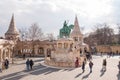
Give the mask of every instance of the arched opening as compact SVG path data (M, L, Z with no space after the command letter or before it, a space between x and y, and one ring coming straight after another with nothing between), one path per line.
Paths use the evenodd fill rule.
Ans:
M80 47L80 54L82 54L82 49Z
M87 53L87 49L88 48L84 47L84 52Z
M42 47L41 46L38 50L38 54L44 54L44 48Z
M47 49L47 57L51 57L51 49Z

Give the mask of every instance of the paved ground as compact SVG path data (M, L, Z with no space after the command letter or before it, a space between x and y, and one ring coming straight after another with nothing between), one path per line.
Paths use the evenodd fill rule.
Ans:
M70 69L61 69L48 67L41 65L40 66L40 62L44 60L43 58L33 58L35 63L34 68L34 69L30 71L26 71L25 68L25 60L18 61L17 60L13 66L12 64L8 70L4 70L1 74L0 72L0 80L120 80L120 74L118 74L118 67L117 69L118 62L120 59L118 56L116 57L107 58L107 71L103 73L102 71L101 73L102 61L105 57L106 59L106 56L102 57L97 56L93 56L93 61L94 65L93 67L93 71L90 75L89 71L88 62L86 65L86 69L84 73L83 74L80 66L80 68Z

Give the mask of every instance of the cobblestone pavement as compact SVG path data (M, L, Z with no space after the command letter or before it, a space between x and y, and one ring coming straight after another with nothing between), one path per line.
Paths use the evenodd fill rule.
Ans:
M88 62L86 65L85 70L85 71L83 74L80 66L80 68L68 69L66 69L62 68L64 69L54 68L50 67L41 65L40 62L44 60L43 58L31 58L33 59L35 63L34 68L33 70L28 71L25 69L26 65L25 64L25 60L23 60L15 61L15 64L11 65L10 65L9 69L5 70L1 73L0 74L0 80L120 80L120 74L118 74L118 66L117 68L118 62L120 59L118 56L113 57L109 58L106 58L106 56L102 57L98 56L93 56L93 63L94 63L93 67L93 71L90 75L89 70ZM105 57L107 60L107 71L105 72L101 72L102 64L102 62Z

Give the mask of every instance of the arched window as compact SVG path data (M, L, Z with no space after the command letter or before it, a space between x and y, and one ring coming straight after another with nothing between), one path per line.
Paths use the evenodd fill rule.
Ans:
M82 54L82 49L80 47L80 54Z
M74 41L78 41L78 38L76 37L74 37Z
M38 50L39 55L40 54L44 54L44 50L41 46Z

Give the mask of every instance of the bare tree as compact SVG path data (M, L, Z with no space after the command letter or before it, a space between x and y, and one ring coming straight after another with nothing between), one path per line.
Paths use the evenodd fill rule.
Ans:
M100 24L96 25L94 30L95 30L93 33L88 36L88 39L92 41L93 44L93 42L96 43L98 45L108 45L113 44L114 36L114 30L111 28L110 28L108 24L104 23L105 24Z
M117 24L118 28L118 44L120 44L120 24Z
M35 24L32 24L28 30L28 35L29 39L34 41L37 40L42 40L43 38L43 33L41 29L37 23L33 23Z
M55 38L53 34L52 33L48 33L50 34L47 34L47 40L48 38L50 42L51 41L55 40Z
M35 48L35 44L36 40L42 40L43 38L43 34L42 30L37 23L33 23L28 29L28 39L31 40L32 44L32 49L33 47L32 53L34 57L35 51L34 48L35 49L34 46Z
M20 39L23 41L28 39L28 29L26 28L21 28L20 30L19 28L20 35Z

